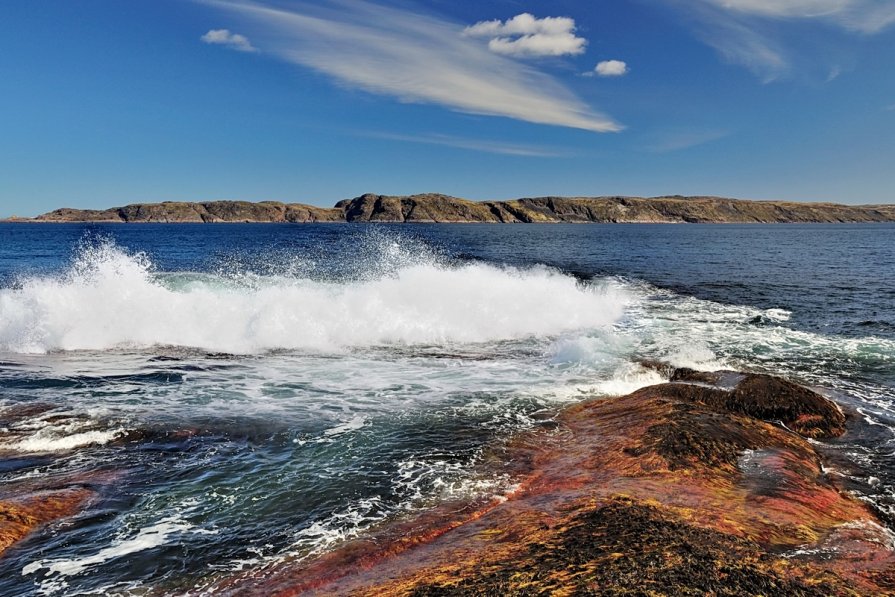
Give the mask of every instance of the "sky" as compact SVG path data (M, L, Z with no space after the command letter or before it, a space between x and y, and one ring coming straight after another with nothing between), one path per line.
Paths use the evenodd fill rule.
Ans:
M701 195L850 203L895 203L895 0L496 0L458 1L364 0L5 0L0 11L0 215L30 216L60 207L99 208L154 201L274 200L326 206L368 192L394 195L437 192L478 200L555 195Z

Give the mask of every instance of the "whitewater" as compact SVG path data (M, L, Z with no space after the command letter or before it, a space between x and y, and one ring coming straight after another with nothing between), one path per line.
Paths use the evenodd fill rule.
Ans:
M401 267L372 278L343 282L322 281L300 276L212 275L198 273L156 274L146 255L128 253L108 241L82 248L69 270L57 276L24 278L15 288L0 290L0 351L19 353L43 353L55 350L96 350L174 346L249 355L278 349L328 351L377 345L404 344L472 343L557 334L569 330L606 327L621 316L626 298L620 289L591 287L549 268L520 269L479 264L443 265L432 255L401 255L401 248L391 240L392 245L385 247L391 261L405 257Z

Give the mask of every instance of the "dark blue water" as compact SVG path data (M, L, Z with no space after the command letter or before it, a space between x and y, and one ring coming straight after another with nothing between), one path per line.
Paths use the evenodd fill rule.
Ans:
M705 369L728 367L777 373L820 388L854 412L854 432L824 448L848 466L844 482L892 519L895 482L895 225L159 225L0 224L0 482L5 495L79 487L95 495L77 516L43 527L0 559L0 594L123 594L152 588L163 595L209 585L237 571L322 552L400 516L446 500L502 493L513 479L485 458L488 448L578 399L624 393L662 379L637 364L644 357Z

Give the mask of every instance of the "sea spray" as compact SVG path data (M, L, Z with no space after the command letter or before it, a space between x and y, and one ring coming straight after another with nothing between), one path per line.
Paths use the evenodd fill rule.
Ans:
M405 250L395 241L380 243L379 253L365 253L369 268L343 280L322 280L306 275L243 275L239 277L204 274L157 274L146 254L129 252L108 240L83 246L70 268L60 275L26 277L14 288L0 290L0 351L19 353L43 353L56 350L95 350L173 346L239 354L252 354L275 350L338 351L350 348L380 345L419 345L484 342L554 335L571 330L610 326L622 313L627 295L616 287L586 285L575 278L547 267L515 268L476 263L450 264Z

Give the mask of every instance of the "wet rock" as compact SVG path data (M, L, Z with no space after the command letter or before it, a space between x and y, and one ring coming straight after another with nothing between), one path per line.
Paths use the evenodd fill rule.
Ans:
M835 403L814 391L785 380L767 375L749 374L736 387L733 393L734 406L732 410L758 418L769 420L779 420L798 433L806 437L817 438L835 437L844 434L846 419L842 411Z
M665 422L650 426L638 447L628 449L628 453L635 456L651 453L662 455L671 470L689 468L696 464L712 468L735 467L743 451L757 448L763 439L750 432L754 427L751 422L732 419L727 415L699 409L690 404L674 404L670 418Z
M0 556L12 545L21 540L41 526L53 521L73 515L82 510L90 499L95 496L95 492L86 488L68 488L64 489L41 491L0 500Z
M597 507L576 515L547 542L534 542L525 546L525 554L519 560L476 569L456 580L438 580L416 586L407 594L414 597L473 597L495 595L563 594L574 595L785 595L823 596L835 593L842 581L834 576L810 584L797 578L787 578L774 565L773 558L761 554L757 545L748 540L683 523L678 513L655 504L625 497L613 497Z
M713 385L718 384L721 380L722 376L722 372L712 372L700 371L688 368L676 368L670 376L670 381L675 382L688 382L703 383Z
M684 368L671 368L669 377L673 383L662 389L666 394L682 400L701 403L721 412L737 413L767 421L778 421L804 437L817 438L839 437L845 430L846 416L838 405L817 392L775 376L760 374L739 374L724 371L712 372L702 372ZM669 370L666 364L646 361L644 365L657 370ZM736 382L732 389L718 385L724 383L729 379ZM695 384L710 385L715 387L703 387Z
M520 434L501 449L508 471L516 467L517 488L503 499L477 508L448 508L388 527L316 559L231 578L215 589L222 594L423 596L430 595L887 595L895 565L895 553L878 521L866 505L839 490L824 475L819 454L806 439L761 419L794 419L809 413L837 423L834 412L811 391L765 376L748 376L738 405L736 392L694 383L670 383L649 387L620 398L595 400L571 406L555 417L557 428Z
M664 377L670 379L674 374L677 368L673 365L664 361L649 359L644 359L637 361L643 368L652 370L657 372Z

